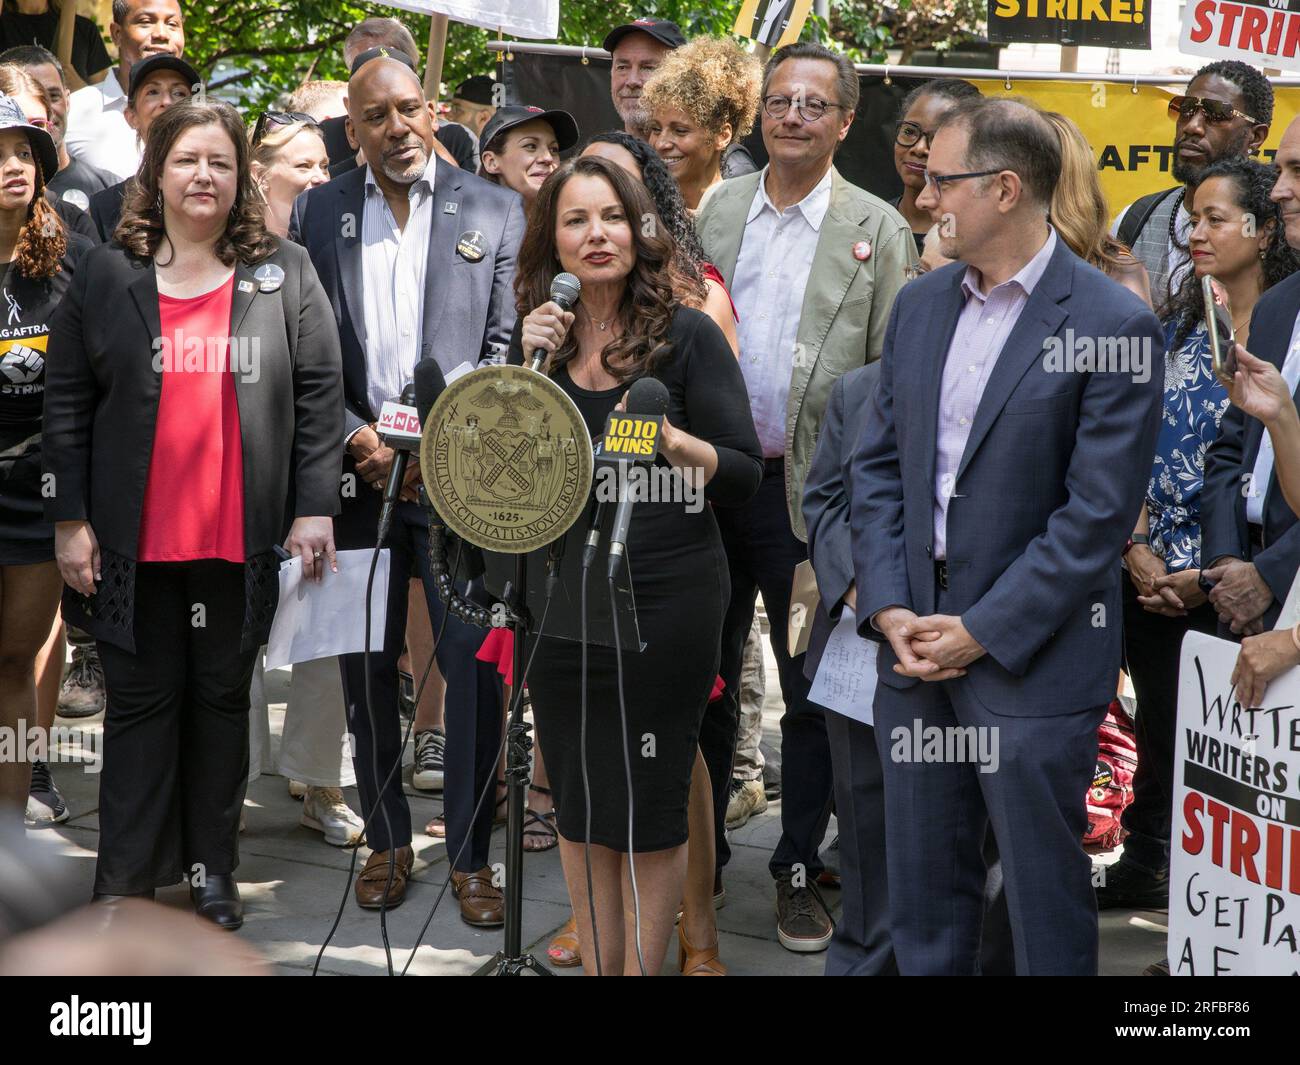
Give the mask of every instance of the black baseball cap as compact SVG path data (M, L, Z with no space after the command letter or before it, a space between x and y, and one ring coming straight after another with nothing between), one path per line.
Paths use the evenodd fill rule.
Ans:
M639 18L630 23L619 26L609 32L605 38L602 45L605 50L612 53L622 39L632 33L644 32L671 49L675 49L686 44L687 40L678 26L671 21L648 18Z
M545 110L539 107L516 105L508 105L499 108L485 126L480 136L481 150L489 150L494 140L513 127L535 120L543 120L552 125L561 152L575 146L580 138L576 121L569 112L561 110Z
M398 61L417 73L415 60L409 55L403 51L385 46L378 46L364 51L355 57L349 72L349 77L354 76L365 64L374 59L381 58L388 58Z
M147 78L160 70L171 70L180 74L192 90L203 82L195 69L181 58L167 54L155 54L139 61L132 66L129 78L127 97L129 102Z
M475 75L463 81L454 91L453 96L471 103L486 106L492 106L494 89L497 83L492 77L485 75Z

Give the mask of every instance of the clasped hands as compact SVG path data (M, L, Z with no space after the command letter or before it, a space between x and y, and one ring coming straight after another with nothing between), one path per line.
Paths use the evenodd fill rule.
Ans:
M971 636L958 616L938 614L920 617L905 607L891 607L878 612L873 619L875 626L886 636L898 660L892 669L900 675L928 681L942 681L965 675L966 666L986 654L986 650Z

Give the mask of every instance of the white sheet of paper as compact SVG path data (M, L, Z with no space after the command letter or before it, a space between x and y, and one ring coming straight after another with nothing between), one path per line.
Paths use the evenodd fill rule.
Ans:
M475 369L476 368L467 361L460 364L444 375L445 383L449 386L456 380Z
M865 724L872 725L874 693L876 688L878 644L857 635L855 615L846 607L830 635L809 693L809 700Z
M337 551L339 573L327 569L320 583L302 580L301 558L295 557L282 565L278 573L280 597L267 648L265 669L275 669L290 664L329 656L363 651L365 642L365 591L373 549ZM370 651L382 651L385 626L390 551L383 548L377 564L371 598Z

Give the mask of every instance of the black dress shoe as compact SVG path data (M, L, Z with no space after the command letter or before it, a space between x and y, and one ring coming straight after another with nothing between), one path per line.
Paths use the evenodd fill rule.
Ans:
M197 914L224 929L234 931L243 925L243 907L238 888L233 876L208 874L202 886L190 886L190 895Z
M92 896L92 903L100 903L109 904L119 902L126 899L140 899L153 901L155 897L154 889L144 892L120 895L95 892Z
M1125 861L1122 857L1117 861L1103 870L1103 882L1095 888L1098 910L1125 908L1130 909L1168 909L1169 879L1167 871L1158 875Z

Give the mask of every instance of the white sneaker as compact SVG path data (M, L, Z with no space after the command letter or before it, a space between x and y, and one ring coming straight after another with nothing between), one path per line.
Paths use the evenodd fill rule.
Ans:
M752 817L766 811L768 803L761 780L742 781L732 778L726 816L726 829L734 830L742 826Z
M444 789L444 765L446 738L442 729L435 728L415 733L415 764L412 779L412 786L418 790L427 791L436 791Z
M348 807L339 788L313 787L308 788L303 800L303 810L299 824L322 832L327 843L341 847L355 846L361 842L364 825L363 820Z

